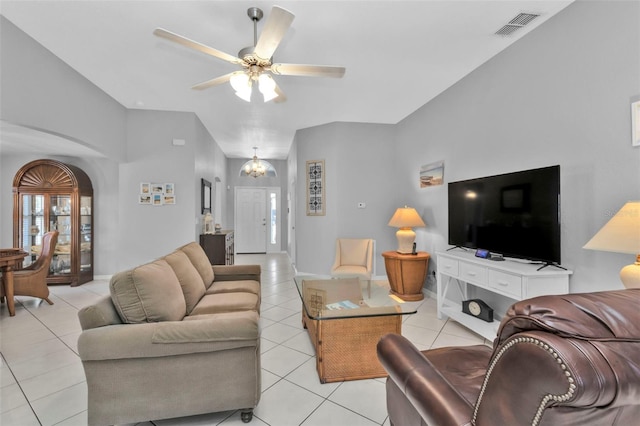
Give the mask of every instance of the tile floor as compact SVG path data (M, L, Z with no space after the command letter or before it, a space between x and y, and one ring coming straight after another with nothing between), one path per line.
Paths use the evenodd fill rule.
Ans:
M266 425L278 426L295 425L313 426L344 425L389 425L386 409L384 379L363 380L320 385L315 368L315 354L307 333L300 323L300 300L293 282L294 271L286 254L236 255L236 264L262 264L262 311L261 315L262 377L263 394L251 424L255 426ZM16 317L9 317L6 304L0 305L0 426L51 425L85 425L87 421L87 392L83 369L77 354L76 342L81 331L77 318L77 310L108 293L108 280L96 280L78 287L50 286L54 306L30 297L16 297ZM454 322L437 320L435 299L425 298L416 314L404 318L402 333L421 350L435 347L487 343L484 339ZM242 425L239 413L231 411L176 419L155 420L139 424L144 426L203 425Z

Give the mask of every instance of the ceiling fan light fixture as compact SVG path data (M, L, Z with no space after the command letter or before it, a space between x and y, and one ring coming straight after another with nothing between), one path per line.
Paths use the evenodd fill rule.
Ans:
M263 73L259 77L258 81L259 87L259 91L263 94L264 102L270 101L278 97L278 93L275 90L276 86L275 82L271 76Z
M251 93L252 95L251 87L249 87L249 88L242 91L237 91L235 92L236 96L237 96L247 102L251 102Z
M232 74L230 78L230 83L233 88L236 92L240 92L246 89L248 85L250 88L250 79L248 74L243 71L239 71Z
M251 101L252 86L252 82L248 74L242 71L240 71L233 74L230 78L230 83L235 92L236 95L247 102Z

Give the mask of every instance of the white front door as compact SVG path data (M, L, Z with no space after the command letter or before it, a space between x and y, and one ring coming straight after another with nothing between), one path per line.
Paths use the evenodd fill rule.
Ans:
M236 204L235 208L236 216L235 239L234 243L236 253L266 253L267 222L266 217L266 188L236 188Z

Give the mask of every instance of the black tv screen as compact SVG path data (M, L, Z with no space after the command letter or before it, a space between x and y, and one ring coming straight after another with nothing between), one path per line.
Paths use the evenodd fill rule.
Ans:
M449 245L474 249L481 248L505 256L557 264L561 264L560 245L560 167L557 165L548 167L448 183Z

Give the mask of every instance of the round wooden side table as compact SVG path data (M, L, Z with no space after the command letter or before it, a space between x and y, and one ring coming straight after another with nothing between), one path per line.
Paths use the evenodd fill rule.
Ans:
M390 292L400 298L407 301L416 301L421 300L425 297L422 292L422 288L426 278L428 268L429 254L425 252L419 252L416 254L402 254L395 251L388 251L381 253L385 260L385 266L391 289Z

